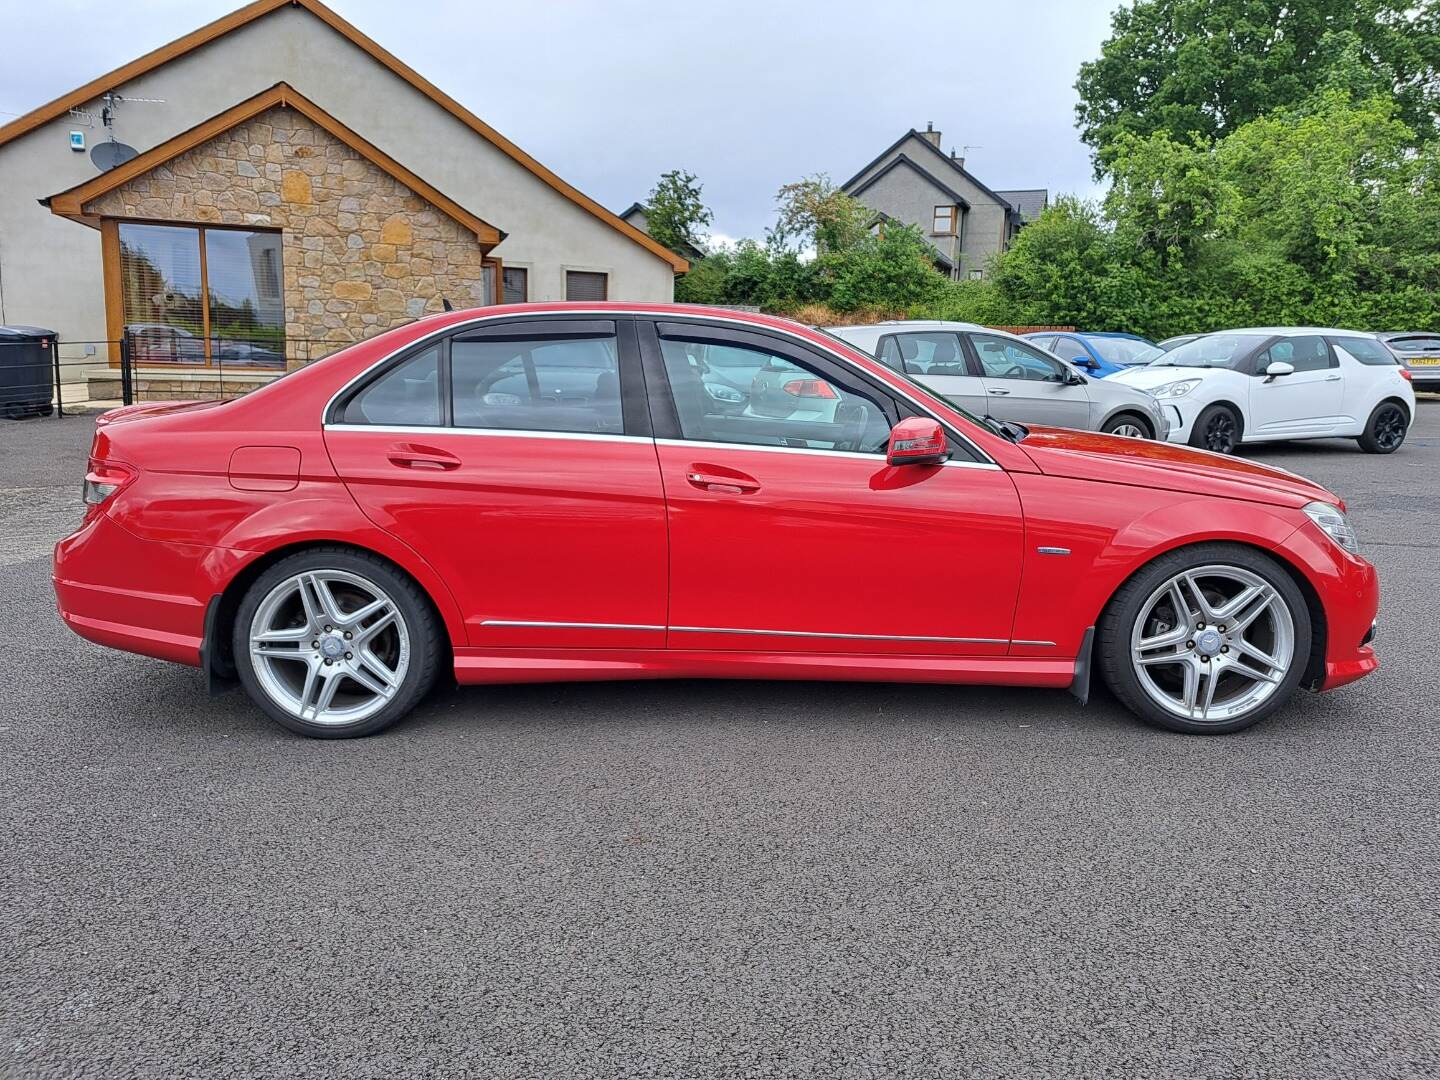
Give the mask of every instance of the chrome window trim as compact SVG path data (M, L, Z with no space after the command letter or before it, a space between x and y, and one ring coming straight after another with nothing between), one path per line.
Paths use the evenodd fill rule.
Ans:
M436 338L456 333L473 326L506 319L562 318L570 316L623 316L660 319L665 318L715 323L756 332L770 332L789 338L811 348L821 350L829 357L866 377L874 379L875 375L826 345L789 330L764 324L756 324L723 316L692 312L660 312L638 308L608 306L594 309L583 308L525 312L510 311L476 317L446 324L410 341L379 358L343 384L326 402L321 413L321 428L327 430L341 425L328 425L325 420L336 401L376 369L403 353ZM945 430L961 441L984 461L969 463L1001 468L981 447L949 423L930 413L928 406L901 388L881 379L885 390L906 400L924 415L940 423ZM440 426L439 430L460 430ZM369 427L369 425L349 425L353 427Z
M503 428L475 428L438 425L430 426L417 426L370 424L340 424L325 424L324 431L380 432L393 434L478 436L483 437L514 437L587 441L621 442L650 444L655 441L649 436L599 433Z

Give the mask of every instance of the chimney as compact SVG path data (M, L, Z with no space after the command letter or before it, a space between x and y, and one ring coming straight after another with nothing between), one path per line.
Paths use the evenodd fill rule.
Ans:
M953 147L950 153L950 157L957 167L963 170L964 169L965 159L957 155Z
M934 130L933 125L933 121L927 121L927 126L925 131L920 135L939 150L942 137L940 132Z

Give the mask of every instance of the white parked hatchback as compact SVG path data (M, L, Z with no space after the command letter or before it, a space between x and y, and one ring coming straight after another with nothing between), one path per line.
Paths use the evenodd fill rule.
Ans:
M1174 348L1148 365L1114 374L1108 381L1124 383L1153 393L1170 420L1168 440L1228 454L1240 443L1334 437L1355 438L1365 452L1392 453L1402 445L1415 412L1415 396L1408 371L1374 335L1345 330L1317 328L1258 328L1215 332Z

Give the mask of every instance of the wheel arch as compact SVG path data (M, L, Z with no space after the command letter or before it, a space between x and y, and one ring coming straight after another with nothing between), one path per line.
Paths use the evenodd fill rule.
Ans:
M339 549L379 559L411 581L425 598L437 620L447 630L442 639L453 653L455 646L463 643L463 620L456 624L458 613L453 610L453 600L446 594L443 603L437 600L435 592L422 576L387 552L350 540L316 537L284 543L266 551L244 565L211 601L213 610L207 613L204 644L202 648L203 664L208 678L228 683L236 678L232 639L234 621L243 597L255 581L268 569L289 556L318 548ZM449 656L441 662L454 663Z
M1123 588L1155 560L1190 548L1220 544L1243 548L1269 557L1283 569L1298 588L1305 601L1311 625L1311 640L1301 685L1310 689L1317 689L1324 679L1328 629L1324 608L1317 590L1302 568L1283 551L1247 539L1220 537L1216 538L1189 538L1151 551L1114 585L1095 615L1093 625L1098 626Z
M1371 416L1381 405L1392 404L1399 406L1406 416L1407 426L1414 422L1414 413L1409 403L1403 398L1392 394L1383 397L1377 401L1371 412ZM1369 416L1366 421L1368 425Z
M1121 417L1131 418L1139 423L1144 429L1150 433L1149 438L1153 440L1159 436L1153 419L1140 411L1138 407L1130 404L1123 404L1115 407L1103 416L1099 425L1102 430L1113 421Z

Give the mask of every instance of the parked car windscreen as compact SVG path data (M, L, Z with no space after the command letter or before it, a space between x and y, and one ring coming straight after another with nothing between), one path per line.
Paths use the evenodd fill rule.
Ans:
M1088 339L1090 346L1107 362L1122 366L1133 366L1146 364L1164 354L1161 350L1144 342L1121 338L1107 338L1093 337Z
M1237 368L1242 360L1257 346L1266 339L1268 335L1251 333L1214 333L1184 344L1158 356L1148 365L1159 367Z

